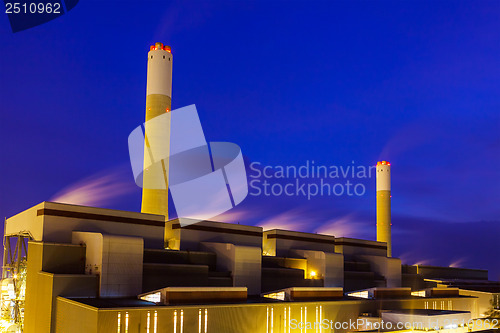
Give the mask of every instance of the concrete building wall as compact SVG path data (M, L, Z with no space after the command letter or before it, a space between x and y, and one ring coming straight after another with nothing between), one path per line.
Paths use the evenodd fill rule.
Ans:
M257 295L261 293L261 281L262 253L260 247L243 246L226 243L216 243L204 242L203 245L204 250L210 251L216 253L217 257L217 269L221 271L231 271L233 283L233 287L248 287L248 295Z
M98 281L96 276L84 275L60 274L54 274L41 272L39 275L40 282L39 286L44 289L44 295L49 297L41 297L41 299L45 304L41 305L37 311L38 312L45 312L50 315L42 320L46 321L50 320L50 332L55 332L56 312L56 299L58 296L75 297L98 297ZM37 325L37 332L41 332L40 331Z
M463 279L469 279L488 280L488 270L471 269L451 267L442 267L423 265L415 265L418 274L425 278L456 279L458 278Z
M63 297L56 297L56 310L55 333L66 333L70 332L79 333L79 332L94 333L98 333L98 313L97 309L85 305L68 299ZM106 332L112 332L111 330ZM115 332L117 331L115 327Z
M319 278L324 280L324 287L343 287L344 283L344 260L343 255L335 253L326 253L321 251L303 250L291 250L291 255L298 256L307 260L307 271L306 276L309 278ZM311 276L311 272L316 272L315 276Z
M73 232L73 244L86 244L86 255L85 274L99 274L99 283L100 296L105 297L113 297L136 296L142 292L143 258L143 252L144 248L143 239L138 237L129 237L110 235L104 235L100 233L82 232Z
M335 252L343 254L345 258L350 258L357 255L367 255L387 257L387 244L383 242L379 242L366 240L342 237L340 238L336 238L335 243Z
M146 247L164 249L164 217L159 215L145 214L133 212L114 210L57 203L43 202L6 220L6 235L16 234L22 231L29 231L35 241L62 243L71 243L73 231L97 232L117 235L142 237Z
M28 247L29 257L27 271L25 311L25 333L45 333L54 332L55 308L55 298L60 295L78 297L97 297L97 280L96 276L88 276L77 274L62 274L66 266L69 273L83 273L82 251L86 251L84 247L68 244L58 244L35 242L29 242Z
M34 240L39 241L43 241L43 216L37 215L37 212L45 207L45 202L43 202L26 210L7 219L5 223L5 234L4 236L17 234L23 231L29 231Z
M490 311L492 302L499 302L500 298L500 293L494 293L478 291L459 289L459 294L463 296L469 296L476 297L477 311L479 317L484 317L485 312Z
M401 287L401 280L402 276L401 269L401 260L397 258L390 258L378 256L361 255L357 257L370 263L371 270L376 273L382 275L386 279L387 287L393 288L397 287Z
M171 249L196 251L200 250L200 244L203 242L212 242L229 243L237 245L257 247L261 249L262 243L262 228L258 227L218 222L210 221L203 221L182 227L177 219L166 222L165 230L165 239Z
M311 250L331 253L335 252L335 237L326 235L299 232L275 229L271 230L268 230L263 233L263 250L266 255L273 256L284 257L289 256L289 251L293 249Z
M400 323L418 323L425 329L431 329L435 327L444 327L453 323L467 323L471 318L471 314L467 312L453 313L442 315L436 316L411 314L407 313L400 313L396 312L381 312L381 318L386 322L390 322L395 324Z
M197 332L218 333L227 332L250 333L261 332L265 333L276 332L288 332L289 323L322 321L324 318L333 323L355 321L361 313L369 313L379 316L381 310L412 309L423 309L426 299L383 300L350 300L306 302L289 302L213 305L163 306L140 307L142 308L101 309L80 305L73 301L58 297L58 316L75 316L89 318L89 323L95 324L92 313L97 313L97 327L82 323L82 327L74 325L67 321L58 321L57 332L85 333L90 332L118 332L118 321L119 315L122 332L126 332L125 319L128 315L128 332L147 332L146 327L150 326L150 332L154 332L154 327L159 332ZM439 298L434 301L439 302L453 302L455 310L461 310L471 303L472 298ZM351 329L333 329L329 327L321 330L325 333L353 331ZM300 329L291 329L290 332L300 332ZM314 328L307 331L315 332Z

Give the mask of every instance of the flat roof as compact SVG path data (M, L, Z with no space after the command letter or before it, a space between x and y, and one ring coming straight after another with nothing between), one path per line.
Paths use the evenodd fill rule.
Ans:
M320 234L303 232L299 231L286 230L282 229L271 229L263 232L263 233L268 239L275 238L280 238L292 240L305 241L307 242L324 241L332 245L334 245L335 240L335 236L331 235Z
M155 303L134 298L72 298L60 297L63 298L90 306L101 309L104 308L116 308L139 307L148 307L157 306Z
M245 302L210 303L188 304L181 304L169 305L159 304L129 297L125 298L74 298L58 296L58 298L78 303L99 309L134 308L161 307L188 307L204 305L205 306L235 306L256 305L260 303L264 304L269 303L304 303L319 302L323 303L328 302L340 302L344 301L357 302L376 302L381 300L363 299L344 295L342 298L327 300L323 299L317 300L308 300L288 301L284 302L279 300L258 296L249 296ZM422 299L417 297L415 298Z
M422 268L437 269L456 270L477 271L475 272L488 272L488 270L482 269L465 268L457 267L447 267L439 266L425 265L421 265L415 264L417 265L409 265L412 266Z
M208 220L202 220L195 223L190 224L183 226L181 224L182 221L196 221L188 218L176 218L171 220L166 223L170 225L172 229L191 230L214 232L226 233L241 234L249 236L253 236L262 237L262 228L260 227L241 224L234 223L220 222Z
M335 245L344 246L372 247L379 248L387 248L387 243L383 242L368 240L353 238L343 237L339 237L335 239Z
M401 309L399 310L394 310L384 311L384 312L400 314L407 314L425 316L450 315L448 314L459 314L470 313L469 311L465 311L445 310L421 309Z

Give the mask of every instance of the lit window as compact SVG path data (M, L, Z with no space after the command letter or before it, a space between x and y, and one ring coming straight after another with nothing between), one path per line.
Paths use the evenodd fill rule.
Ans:
M363 291L360 291L356 292L348 293L348 296L362 298L368 299L369 298L369 294L367 290Z
M264 297L269 298L275 299L283 301L285 300L285 292L278 292L276 293L271 293L263 295Z
M425 297L425 290L420 290L422 291L417 291L411 292L411 295L414 296L421 297Z
M155 303L160 303L161 301L161 293L159 292L154 293L150 294L140 297L141 300L143 300Z

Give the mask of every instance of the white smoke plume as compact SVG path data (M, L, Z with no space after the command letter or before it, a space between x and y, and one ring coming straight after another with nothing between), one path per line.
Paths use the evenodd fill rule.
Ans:
M123 196L138 190L134 182L130 170L124 166L120 166L94 174L70 185L60 191L53 196L49 201L71 204L98 207L102 207L114 203Z

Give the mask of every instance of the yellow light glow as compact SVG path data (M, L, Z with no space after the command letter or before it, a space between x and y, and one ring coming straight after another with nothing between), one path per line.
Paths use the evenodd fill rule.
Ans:
M317 273L315 271L311 271L310 274L310 276L313 280L317 275Z
M174 324L173 322L174 328L174 333L178 332L177 331L177 311L174 311Z
M157 311L155 311L154 316L154 333L157 333Z
M198 333L202 333L202 311L203 310L199 309L198 318Z
M209 310L205 309L205 316L204 321L205 319L204 328L204 333L207 333L207 325L208 315L208 311Z

